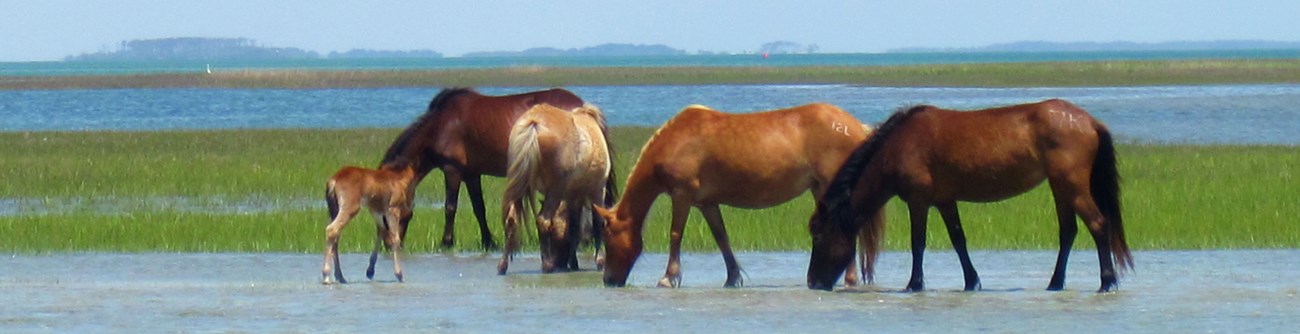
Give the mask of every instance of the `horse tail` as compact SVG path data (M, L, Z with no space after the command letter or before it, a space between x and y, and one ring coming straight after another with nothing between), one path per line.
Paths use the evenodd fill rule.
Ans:
M1092 168L1090 186L1093 199L1106 221L1104 228L1109 238L1109 246L1115 261L1121 270L1133 268L1133 259L1124 232L1121 212L1120 197L1119 175L1112 137L1108 129L1096 122L1094 126L1097 132L1099 144Z
M872 132L871 136L854 150L842 165L826 189L816 207L816 217L820 217L823 223L838 227L843 234L852 235L861 232L869 234L859 237L865 244L860 246L865 250L861 253L864 262L863 267L864 274L870 281L874 276L874 262L882 248L885 219L873 219L879 212L864 212L874 217L866 220L868 226L861 226L861 221L855 213L851 201L852 193L866 167L899 125L903 123L911 116L927 108L927 106L913 106L896 112Z
M522 208L516 208L520 214L519 221L526 221L534 214L535 192L539 188L540 168L542 157L538 140L538 120L525 114L512 129L509 139L508 156L507 182L503 200L503 215L507 215L511 206L518 202L522 202Z
M336 192L335 191L335 180L331 179L327 184L325 191L325 198L327 205L331 222L336 219L339 212L339 205Z

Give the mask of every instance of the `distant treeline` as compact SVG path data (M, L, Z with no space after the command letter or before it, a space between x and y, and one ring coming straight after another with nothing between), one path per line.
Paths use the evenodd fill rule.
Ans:
M394 51L355 49L344 52L332 52L323 57L318 52L289 47L270 47L258 45L255 40L244 38L209 38L184 37L174 38L134 40L120 42L116 50L91 53L65 57L66 61L134 60L143 61L172 60L246 60L291 59L342 58L442 58L440 53L430 50Z
M508 51L474 52L464 54L463 57L529 57L533 56L550 57L573 56L653 56L686 55L686 51L659 44L651 45L608 43L595 46L582 48L561 49L548 47L532 48L521 51Z
M1273 41L1259 40L1219 40L1215 41L1176 41L1151 43L1123 41L1105 42L1059 42L1037 41L1021 41L1009 43L994 44L985 46L960 48L938 48L918 47L894 49L887 52L907 52L918 53L941 52L1080 52L1103 51L1160 51L1183 50L1281 50L1300 49L1300 42Z

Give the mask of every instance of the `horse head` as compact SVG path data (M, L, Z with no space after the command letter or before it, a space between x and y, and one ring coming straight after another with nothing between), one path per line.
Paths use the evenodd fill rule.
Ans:
M812 238L812 249L807 276L807 284L810 289L831 290L846 268L853 261L855 248L853 238L855 234L844 231L838 224L826 220L823 207L820 202L817 209L811 217L809 223L809 227Z
M606 249L603 280L606 286L617 287L625 286L631 270L636 261L643 251L643 244L639 228L633 224L631 217L625 214L621 215L613 209L607 209L599 205L593 204L594 212L605 220L606 224L604 230L604 241Z

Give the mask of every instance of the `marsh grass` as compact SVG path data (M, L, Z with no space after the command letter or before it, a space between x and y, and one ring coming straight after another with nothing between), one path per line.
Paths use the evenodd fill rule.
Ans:
M74 202L78 199L113 198L117 203L172 198L205 198L243 203L252 200L316 203L314 207L290 205L264 210L195 210L158 204L87 208L38 212L0 208L0 251L26 253L79 251L180 252L320 252L327 215L322 198L324 180L342 165L376 166L385 148L401 129L297 130L233 130L217 131L0 133L0 207L16 199ZM1119 146L1126 228L1131 245L1138 249L1280 248L1300 247L1300 193L1295 174L1300 163L1300 146L1213 146L1124 144ZM1043 185L1030 193L1001 203L960 205L970 247L978 249L1055 249L1057 225L1048 189ZM806 250L810 246L806 226L812 207L810 195L766 210L723 209L732 242L738 250ZM411 252L438 252L444 213L435 205L443 198L442 174L434 171L418 189L419 202L406 247ZM612 129L620 186L653 128L616 127ZM647 251L666 251L669 220L668 201L662 195L651 213L645 230ZM373 244L373 221L362 214L345 230L341 246L347 252L368 251ZM895 200L888 205L887 249L907 249L908 223L902 204ZM683 246L692 251L716 251L716 246L698 212L692 211ZM457 216L458 251L478 251L477 225L467 209ZM500 240L499 195L505 182L499 178L485 178L489 225ZM936 212L930 211L929 243L933 250L951 248ZM1076 242L1077 249L1092 249L1092 239L1083 231ZM525 250L536 247L534 235L525 240ZM462 207L469 203L462 190Z
M212 73L174 73L78 76L0 76L0 89L214 88L357 88L382 87L517 86L636 85L767 84L845 84L879 86L1024 87L1053 86L1133 86L1156 85L1300 83L1300 59L1278 59L1274 60L1206 60L998 63L883 66L723 67L614 67L592 68L562 67L515 67L484 69L413 70L244 70Z

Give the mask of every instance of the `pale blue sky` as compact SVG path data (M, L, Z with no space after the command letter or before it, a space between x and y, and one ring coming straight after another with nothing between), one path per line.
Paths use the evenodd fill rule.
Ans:
M123 40L174 37L247 37L267 46L298 47L323 53L359 48L400 50L431 49L452 56L475 51L521 50L532 47L576 48L608 43L663 44L688 51L751 52L766 42L784 40L820 46L820 52L878 52L901 47L967 47L1027 40L1074 42L1209 40L1234 39L1300 41L1300 0L1192 1L1158 0L1014 0L968 1L922 0L874 1L800 0L635 1L607 0L495 1L289 1L245 0L149 1L0 0L0 61L39 61L110 48Z

